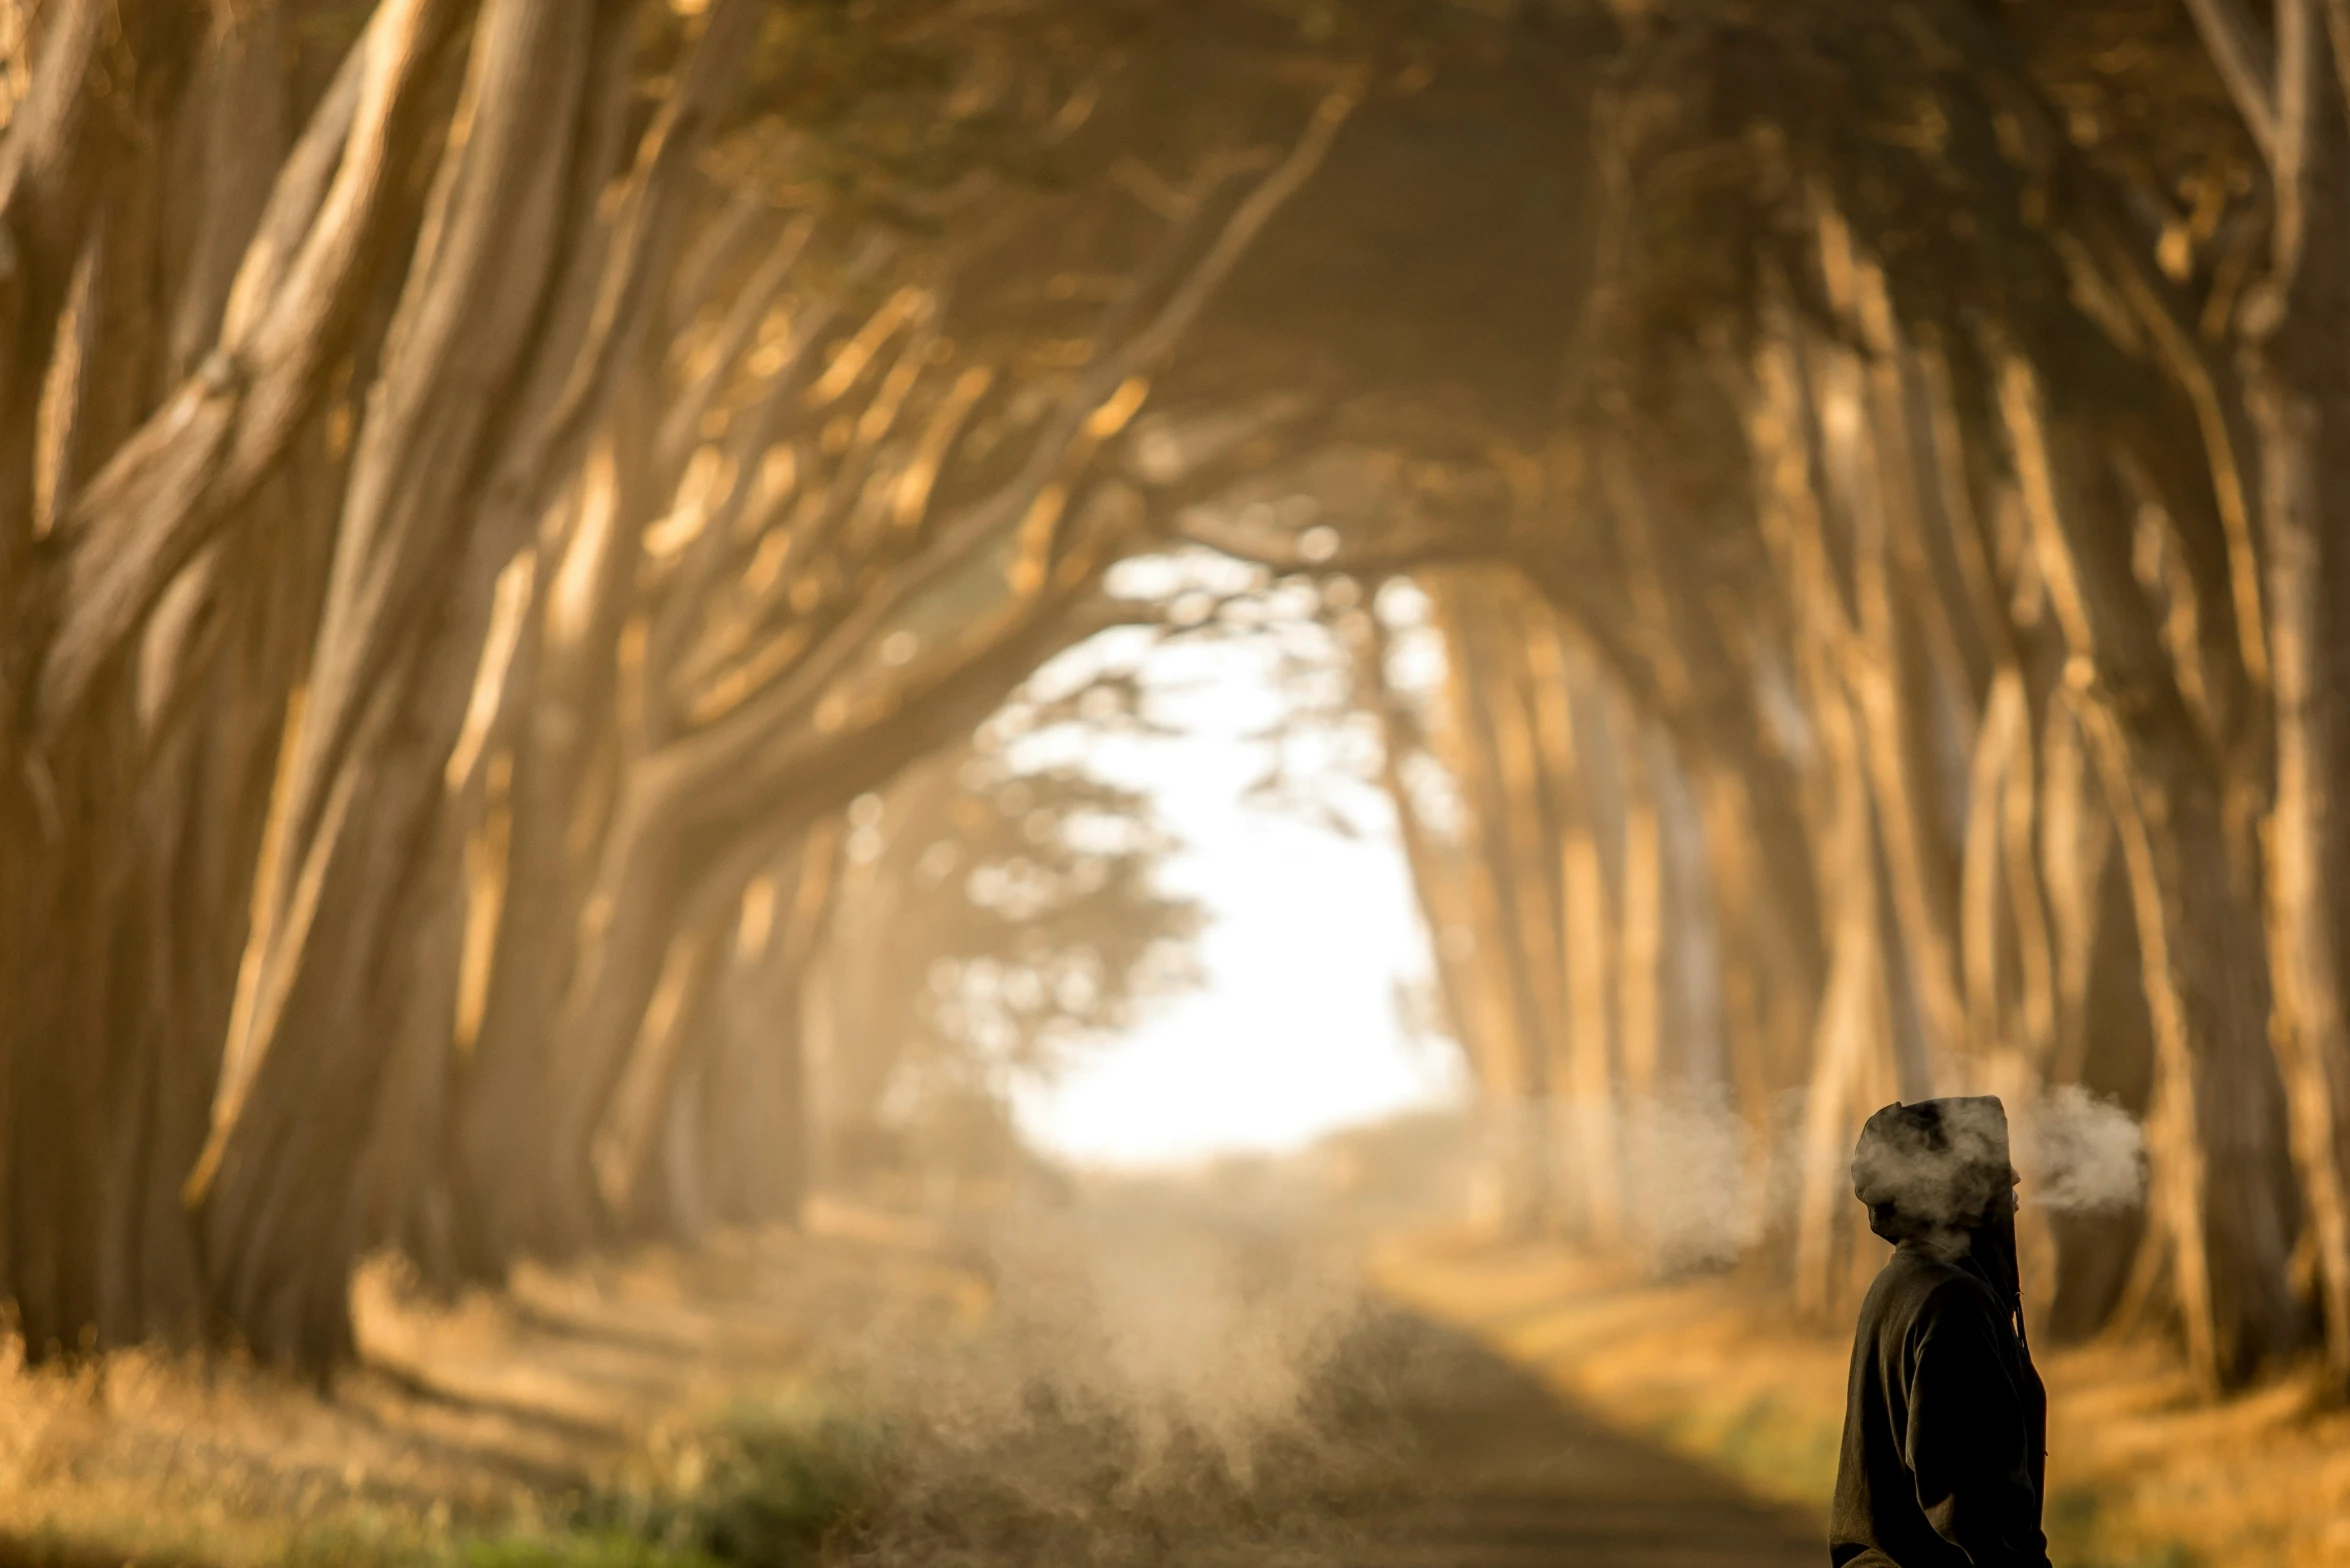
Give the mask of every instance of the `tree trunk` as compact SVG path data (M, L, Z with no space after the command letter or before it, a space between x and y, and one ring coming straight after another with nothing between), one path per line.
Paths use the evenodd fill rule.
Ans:
M2341 181L2350 173L2350 108L2333 73L2316 0L2282 0L2277 9L2276 127L2269 155L2275 193L2272 266L2262 310L2246 311L2249 401L2259 440L2269 639L2276 720L2274 801L2266 837L2269 954L2275 993L2274 1033L2318 1278L2328 1364L2338 1391L2350 1391L2350 932L2338 913L2340 891L2350 873L2350 825L2337 792L2350 750L2350 632L2342 608L2350 599L2350 223Z
M2219 765L2196 731L2129 570L2125 531L2091 511L2079 468L2057 440L2038 376L2028 362L2010 353L2000 363L1999 403L2013 445L2035 552L2072 659L2068 674L2116 821L2130 882L2157 1049L2157 1077L2150 1127L2155 1214L2164 1231L2191 1364L2209 1387L2236 1386L2266 1360L2292 1351L2301 1336L2284 1266L2291 1246L2291 1194L2275 1159L2284 1142L2284 1099L2267 1037L2269 986L2255 899L2230 840Z

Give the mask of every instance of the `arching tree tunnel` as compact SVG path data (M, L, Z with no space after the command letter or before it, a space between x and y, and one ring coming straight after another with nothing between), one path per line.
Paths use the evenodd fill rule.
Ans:
M223 1336L316 1368L346 1352L352 1260L391 1246L446 1282L635 1238L791 1214L805 1168L798 1018L833 963L852 803L899 789L953 833L990 820L937 771L1041 661L1108 625L1216 618L1103 590L1123 558L1206 545L1311 593L1353 660L1437 952L1450 1028L1473 1060L1515 1217L1675 1266L1693 1261L1642 1201L1664 1104L1703 1104L1730 1149L1733 1231L1815 1312L1845 1298L1861 1253L1841 1183L1850 1128L1879 1101L1967 1084L2011 1099L2085 1085L2147 1116L2153 1182L2143 1224L2045 1222L2059 1325L2162 1320L2216 1386L2319 1339L2350 1369L2339 865L2343 365L2341 15L2313 0L1996 7L1955 0L1573 4L864 5L430 0L237 6L64 0L12 10L0 269L0 565L9 766L0 780L0 1282L33 1348ZM1385 582L1424 588L1445 680L1398 682ZM1113 877L1053 903L1061 929L1112 929L1146 899Z

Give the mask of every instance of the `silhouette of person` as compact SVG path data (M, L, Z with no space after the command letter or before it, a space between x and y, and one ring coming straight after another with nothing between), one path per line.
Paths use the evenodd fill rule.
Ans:
M1861 1307L1850 1367L1847 1408L1830 1528L1830 1556L1835 1568L2049 1568L2042 1522L2047 1401L2023 1329L2014 1224L2016 1184L2003 1106L1992 1096L1890 1104L1868 1119L1852 1164L1856 1196L1868 1207L1870 1228L1894 1247Z

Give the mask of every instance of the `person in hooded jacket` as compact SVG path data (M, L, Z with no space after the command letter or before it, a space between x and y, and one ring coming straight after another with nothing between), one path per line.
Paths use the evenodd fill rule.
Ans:
M1831 1514L1830 1556L1835 1568L2049 1568L2042 1522L2047 1401L2023 1329L2014 1227L2016 1174L2010 1162L2005 1112L1996 1097L1971 1097L1890 1105L1869 1118L1852 1161L1855 1189L1875 1233L1894 1248L1863 1302L1854 1341L1840 1461Z

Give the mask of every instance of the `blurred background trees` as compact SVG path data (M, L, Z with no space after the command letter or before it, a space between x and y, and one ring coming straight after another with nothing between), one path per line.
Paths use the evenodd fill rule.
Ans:
M1118 700L982 725L1050 655L1120 622L1196 631L1297 587L1343 645L1430 930L1443 1011L1481 1086L1497 1216L1671 1268L1736 1261L1815 1312L1837 1305L1867 1259L1841 1168L1859 1118L1899 1094L2093 1090L2146 1117L2153 1183L2142 1217L2034 1225L2054 1326L2167 1325L2213 1387L2318 1344L2350 1388L2350 1042L2344 1028L2346 569L2350 14L2323 0L1940 0L833 4L810 0L18 0L0 8L0 1241L0 1284L35 1352L163 1335L232 1340L319 1369L347 1351L350 1264L389 1245L439 1280L494 1279L517 1259L791 1216L819 1157L918 1174L950 1145L1003 1173L1002 1079L1129 1015L1194 917L1150 878L1164 844L1137 798L1077 770L1023 771L1017 724L1109 722ZM1107 593L1112 564L1185 544L1257 566L1241 602Z

